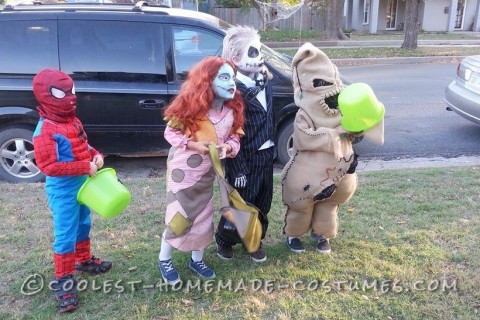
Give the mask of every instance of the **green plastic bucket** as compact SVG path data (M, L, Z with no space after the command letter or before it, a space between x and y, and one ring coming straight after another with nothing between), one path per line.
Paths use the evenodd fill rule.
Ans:
M338 96L338 105L342 115L341 126L346 130L350 132L361 132L369 130L379 123L383 118L385 113L385 109L383 104L377 100L377 98L369 85L364 83L353 83L343 89Z
M112 168L105 168L97 172L96 176L87 178L87 179L80 189L77 195L77 201L82 204L86 205L103 217L106 218L113 218L122 212L129 204L131 199L131 195L127 188L119 180L114 169Z

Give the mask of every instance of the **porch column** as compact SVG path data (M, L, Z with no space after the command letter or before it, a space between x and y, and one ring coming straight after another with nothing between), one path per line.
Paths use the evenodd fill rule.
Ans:
M476 7L475 13L476 12L474 19L473 30L473 31L477 32L480 31L480 0L477 0Z
M363 31L362 28L362 22L359 18L363 12L363 9L360 8L360 2L362 1L353 1L352 4L351 17L352 15L352 28L355 29Z
M448 21L447 31L449 32L453 32L455 28L455 23L457 10L458 0L450 0L450 8L449 12Z
M371 3L371 9L370 7L371 14L370 21L369 32L373 34L376 34L378 30L379 8L379 0L372 0Z
M350 5L350 1L346 0L344 2L344 15L345 19L344 24L345 29L352 29L352 15Z

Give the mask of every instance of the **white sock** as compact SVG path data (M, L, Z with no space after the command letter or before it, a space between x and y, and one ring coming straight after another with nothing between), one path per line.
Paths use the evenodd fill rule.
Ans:
M173 248L164 238L165 237L162 237L161 248L159 255L159 260L162 261L171 259Z
M192 259L194 262L198 262L203 260L203 258L204 250L196 250L192 251Z

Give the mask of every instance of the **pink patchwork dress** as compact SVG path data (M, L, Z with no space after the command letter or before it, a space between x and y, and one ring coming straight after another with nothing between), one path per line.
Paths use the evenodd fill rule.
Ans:
M165 220L166 228L164 235L166 241L178 250L186 252L204 249L212 242L214 230L213 219L214 210L213 199L213 187L216 176L209 154L203 155L186 148L187 143L190 139L180 130L167 126L164 137L172 145L167 160L167 204ZM231 129L234 121L233 112L230 108L224 106L220 112L209 111L208 118L213 125L218 140L217 144L227 143L233 148L228 157L233 157L239 152L240 144L238 134L231 134Z

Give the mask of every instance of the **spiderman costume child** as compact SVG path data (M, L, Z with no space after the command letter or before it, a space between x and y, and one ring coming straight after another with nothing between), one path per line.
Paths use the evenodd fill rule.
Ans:
M35 97L40 104L37 108L40 116L33 138L36 163L38 167L46 176L45 188L49 205L52 212L54 233L54 241L53 245L55 277L50 286L58 302L59 312L72 311L78 307L78 300L76 293L75 271L96 274L108 272L112 266L111 262L102 261L91 254L90 247L90 233L91 223L90 210L87 206L79 204L76 199L78 191L89 175L94 176L103 165L103 156L95 149L88 144L87 137L82 124L76 116L76 98L73 79L63 72L52 69L44 69L33 78L33 90Z

